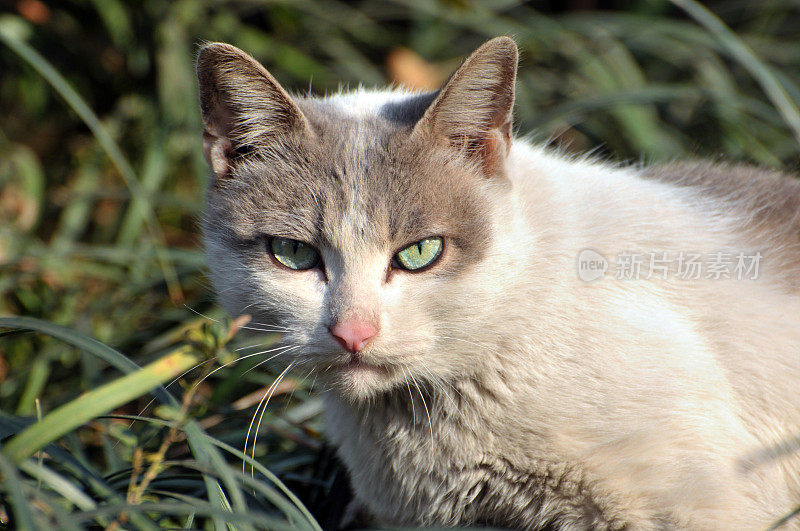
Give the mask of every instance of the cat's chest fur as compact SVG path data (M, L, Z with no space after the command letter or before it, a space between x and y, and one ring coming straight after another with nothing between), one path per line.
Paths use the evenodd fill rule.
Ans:
M352 408L331 395L326 396L328 436L339 448L339 454L348 467L357 496L379 523L391 525L471 525L478 524L530 529L559 528L588 528L623 529L628 522L615 513L613 498L601 493L577 463L566 463L543 438L534 433L525 436L529 447L510 452L502 429L496 429L502 423L515 430L513 420L477 418L465 394L475 390L437 391L435 397L412 386L407 395L398 393L363 408ZM432 403L435 398L447 402Z

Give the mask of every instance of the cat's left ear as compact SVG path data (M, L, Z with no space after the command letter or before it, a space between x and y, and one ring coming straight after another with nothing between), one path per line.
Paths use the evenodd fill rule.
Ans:
M518 59L518 48L510 37L502 36L486 42L468 57L447 82L415 127L413 134L431 136L433 141L446 143L478 162L488 176L494 175L502 166L511 144L512 114L514 99L514 89Z

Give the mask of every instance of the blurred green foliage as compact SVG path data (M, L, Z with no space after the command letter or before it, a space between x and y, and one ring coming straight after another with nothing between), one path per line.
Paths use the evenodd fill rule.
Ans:
M229 41L261 60L289 90L322 93L360 84L372 86L407 78L408 67L430 81L442 80L465 55L489 37L507 33L517 40L522 53L517 102L517 130L574 153L593 150L614 159L652 162L681 157L719 157L796 169L798 162L797 106L800 101L800 3L783 0L709 2L705 20L697 4L680 0L538 2L458 0L380 0L348 2L333 0L78 0L55 2L17 0L0 9L0 315L23 315L66 326L79 337L92 336L143 364L186 345L208 358L233 359L236 347L273 341L239 334L231 339L204 278L198 233L207 169L202 154L193 58L202 41ZM41 496L52 512L1 505L0 522L45 521L81 513L96 526L109 526L120 506L144 470L143 459L154 457L173 429L207 430L214 441L242 448L253 407L276 376L266 367L250 371L262 358L256 356L218 371L193 392L194 402L179 412L133 424L108 418L91 422L60 440L77 462L69 461L51 444L48 459L74 488L58 491L55 480L0 459L0 474L27 496ZM104 358L50 335L11 331L0 335L0 403L5 437L22 429L39 408L44 413L119 376ZM183 509L131 512L134 525L219 525L220 511L246 494L236 506L290 522L296 510L282 506L265 469L249 494L232 490L220 461L213 465L225 487L221 502L213 491L216 479L194 466L205 450L175 439L161 458L184 459L169 472L160 471L136 503L172 501L184 503ZM319 407L305 383L289 377L291 396L282 389L268 409L254 456L296 487L306 501L324 505L311 486L331 488L332 473L309 479L313 468L319 469ZM398 51L406 48L428 61L397 66ZM147 400L114 411L118 414L138 414ZM185 391L211 370L198 369L201 375L180 383ZM733 33L714 27L721 20ZM242 515L243 529L254 522ZM204 510L185 512L192 504Z

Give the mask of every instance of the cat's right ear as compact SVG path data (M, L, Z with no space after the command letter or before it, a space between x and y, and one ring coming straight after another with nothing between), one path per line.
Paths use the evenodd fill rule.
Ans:
M197 67L201 109L204 125L203 147L206 158L211 166L217 180L223 180L230 177L235 158L292 134L310 133L307 121L289 95L265 68L252 57L234 46L222 43L211 43L202 47L198 54Z

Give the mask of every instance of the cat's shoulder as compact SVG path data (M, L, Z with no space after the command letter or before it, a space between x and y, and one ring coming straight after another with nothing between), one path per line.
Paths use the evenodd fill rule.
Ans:
M738 164L725 162L701 161L674 162L642 168L642 175L647 178L680 186L697 188L698 193L722 199L746 196L781 201L781 205L791 208L793 203L796 208L800 203L800 179L781 171L745 164Z
M744 216L749 226L756 228L772 229L771 233L785 233L796 242L800 242L800 179L783 172L749 165L703 161L691 161L665 164L643 168L640 173L644 178L654 180L690 190L700 198L722 203L727 208Z
M795 273L800 271L800 179L784 172L749 165L703 161L664 164L641 169L641 174L643 178L672 185L689 192L690 196L719 212L738 220L741 227L753 242L761 244L781 256L782 268L791 286L797 287Z

